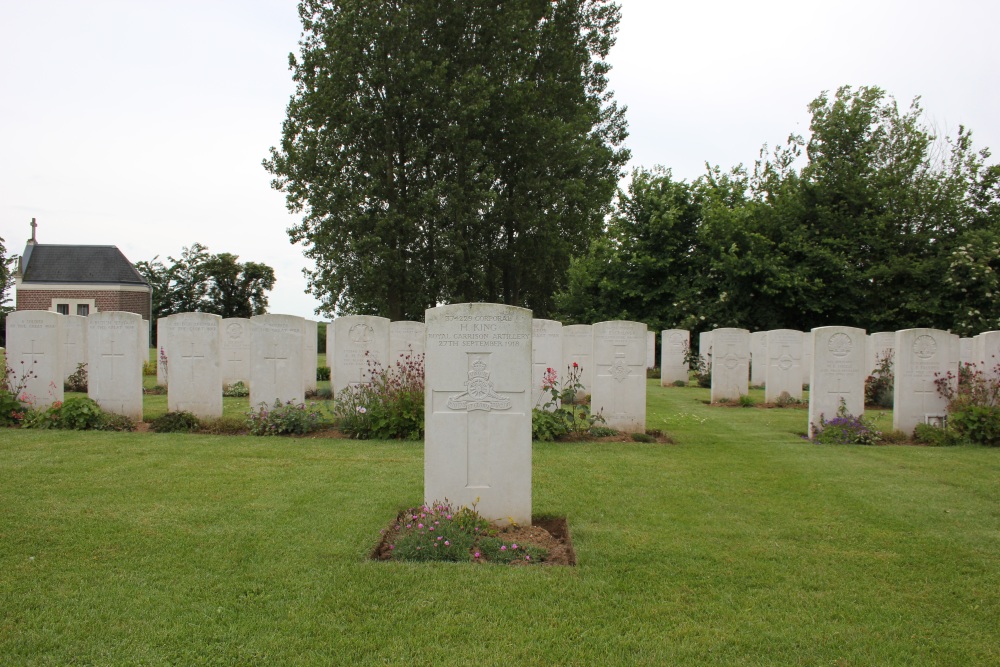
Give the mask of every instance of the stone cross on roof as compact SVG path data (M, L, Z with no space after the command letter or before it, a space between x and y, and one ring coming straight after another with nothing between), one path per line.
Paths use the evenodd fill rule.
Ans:
M28 243L33 244L37 244L36 235L37 223L35 218L32 218L30 225L32 229L31 237Z

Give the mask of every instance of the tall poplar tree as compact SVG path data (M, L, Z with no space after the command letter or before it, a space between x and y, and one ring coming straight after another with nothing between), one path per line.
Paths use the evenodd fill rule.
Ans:
M300 54L289 56L296 90L289 103L280 147L273 148L264 166L274 177L273 186L285 193L289 209L304 216L288 233L316 263L309 285L326 311L384 315L394 319L420 319L425 308L445 302L494 301L533 308L540 317L550 312L552 294L560 287L571 256L582 252L600 231L629 153L621 147L627 132L623 112L607 89L608 56L620 17L619 7L608 0L450 0L334 1L304 0L298 7L303 26Z

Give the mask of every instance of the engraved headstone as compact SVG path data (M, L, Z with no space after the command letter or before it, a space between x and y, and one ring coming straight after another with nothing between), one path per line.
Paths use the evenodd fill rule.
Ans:
M186 411L203 418L214 418L222 416L222 376L220 364L220 333L223 321L220 316L208 313L192 312L168 316L173 354L168 366L168 410L173 412Z
M976 336L974 340L974 362L979 370L987 377L1000 377L1000 331L987 331Z
M608 321L593 325L594 340L595 374L591 408L593 414L601 414L609 427L625 432L644 432L646 427L646 379L645 364L646 342L646 324L628 321Z
M578 382L583 386L583 393L588 394L592 393L594 371L593 352L593 329L591 325L565 325L562 329L563 356L561 370L565 375L576 362L576 371L579 376Z
M71 315L64 315L62 331L63 337L63 374L64 380L76 372L80 364L87 364L87 318L83 316Z
M690 332L686 330L673 329L661 331L661 386L669 386L676 382L682 382L687 383L689 378L689 367L685 356L689 351Z
M139 314L117 311L105 311L88 315L88 396L100 405L103 410L128 417L137 422L142 420L143 409L142 367L143 359L137 354L143 337L142 328L146 325Z
M656 339L654 331L647 331L646 352L646 365L647 369L651 369L655 367L656 363Z
M557 382L561 385L565 378L566 369L562 367L563 354L562 347L562 324L557 321L542 319L533 319L532 351L532 406L541 409L551 398L551 394L547 391L543 391L544 378L549 369L555 371ZM549 409L553 410L558 406L553 406Z
M785 393L792 399L801 400L803 395L802 382L803 333L796 330L781 329L769 331L767 339L767 361L765 384L765 401L769 403L775 402Z
M973 362L975 357L974 346L974 338L960 338L960 362L962 365Z
M531 431L532 316L529 310L510 306L476 303L443 306L426 310L427 335L425 401L425 502L448 500L458 505L476 505L480 514L493 522L505 523L510 519L522 525L530 525L532 516L531 474L532 454Z
M386 369L389 359L389 319L380 317L351 315L335 319L332 324L335 330L333 362L331 362L333 387L335 395L350 385L371 383L371 370L376 367Z
M837 417L842 402L848 414L858 417L864 414L864 384L866 377L866 335L865 330L851 327L829 326L812 329L813 340L811 380L809 399L809 436L812 437L821 426L821 415L828 421Z
M305 319L303 321L303 354L302 359L303 365L302 369L304 386L306 392L315 392L317 388L318 350L318 325L316 321Z
M750 351L750 332L744 329L730 328L723 328L712 331L713 353L710 399L712 403L724 401L738 400L740 396L748 394Z
M24 310L8 313L6 321L8 376L15 385L22 385L22 390L17 398L37 409L44 409L64 399L64 368L63 315L46 311Z
M754 386L760 386L765 384L768 360L767 343L768 332L763 332L754 332L750 334L750 384Z
M284 403L291 401L296 404L303 403L305 390L302 371L303 341L304 323L303 318L289 315L259 315L250 318L251 342L251 361L250 406L255 409L263 403L270 407L277 401Z
M248 386L250 382L251 370L250 356L251 352L251 333L250 320L246 318L224 318L220 327L220 362L223 385L230 385L241 382Z
M813 331L803 332L803 340L802 369L803 373L802 384L808 387L811 383L813 344Z
M925 328L900 330L895 333L894 348L896 352L894 382L893 428L910 434L919 423L927 423L928 417L937 418L946 414L948 400L939 394L935 382L938 377L944 377L950 370L954 375L957 368L957 360L952 358L952 338L958 337L945 331Z
M424 323L413 321L397 321L389 323L389 342L390 352L388 365L393 366L398 362L405 362L408 355L413 361L425 352L426 327Z

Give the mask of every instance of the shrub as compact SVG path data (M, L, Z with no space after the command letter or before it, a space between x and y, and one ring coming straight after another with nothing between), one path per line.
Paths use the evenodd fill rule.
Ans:
M187 411L176 411L169 412L155 419L150 423L150 427L154 432L161 433L192 432L198 429L200 425L199 419L193 414Z
M334 410L338 428L350 437L358 439L396 439L421 440L424 432L424 355L411 352L402 354L392 367L384 370L377 361L369 359L367 372L370 382L349 386L337 394Z
M953 446L962 444L964 439L952 430L938 427L927 424L918 424L915 429L913 438L915 442L930 446Z
M857 445L875 445L881 443L881 434L872 421L863 416L854 416L848 413L843 398L836 418L828 421L821 415L819 428L814 427L814 433L813 442L818 444Z
M680 380L676 380L672 383L674 387L686 387L687 385L686 381Z
M542 392L539 402L546 397L545 403L534 408L532 412L532 438L541 441L550 441L562 438L579 438L590 431L597 424L605 421L601 414L593 415L584 395L584 388L581 382L582 369L577 362L573 362L567 369L565 380L560 384L556 371L549 367L543 377Z
M316 377L317 381L329 381L331 372L329 367L322 367L317 367L317 372Z
M877 362L876 367L873 372L865 381L865 405L886 408L893 408L894 377L893 364L894 349L887 349L882 353L876 356Z
M60 412L61 428L76 430L86 430L93 429L101 431L106 419L106 414L95 401L87 397L73 397L63 402Z
M881 434L881 442L884 444L905 444L910 441L910 437L904 431L898 430L884 431Z
M754 407L756 404L755 400L747 394L743 394L739 396L738 402L740 406L745 408L750 407Z
M782 391L775 401L775 405L782 408L794 405L802 404L802 401L794 398L786 391Z
M251 409L247 414L246 423L251 434L260 436L271 435L300 435L317 431L325 425L325 421L322 416L315 408L315 404L311 404L308 408L303 404L295 404L292 400L283 404L277 399L273 407L269 409L266 403L261 403L257 410Z
M223 388L223 397L245 397L249 396L250 392L249 388L241 381L238 381L232 384L226 385Z
M594 437L608 437L618 435L619 431L613 428L605 426L595 426L590 429L589 434Z
M28 407L21 422L21 427L27 429L55 429L60 427L59 422L59 413L62 403L57 401L45 409L38 410Z
M943 376L939 375L935 381L938 393L949 401L947 409L949 415L948 422L957 435L972 443L989 446L1000 446L1000 378L1000 364L995 365L990 374L986 374L976 364L967 363L960 367L957 377L950 371Z
M108 412L102 412L100 425L94 428L97 430L108 431L131 432L136 430L136 426L133 420L127 416Z
M142 372L144 376L149 376L156 375L157 369L157 365L155 361L145 361L142 368Z
M87 363L80 363L74 372L68 377L64 383L64 389L65 391L86 393L88 389L88 384Z
M200 419L199 433L203 433L217 435L235 435L248 433L247 423L245 418L229 416L223 416L218 418Z
M631 439L636 442L647 443L651 443L655 442L655 437L649 434L645 433L636 432L631 434Z

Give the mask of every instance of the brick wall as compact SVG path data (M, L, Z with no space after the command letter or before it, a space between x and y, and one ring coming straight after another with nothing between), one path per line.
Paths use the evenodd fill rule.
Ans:
M86 300L93 299L98 312L115 311L121 311L137 313L145 320L150 320L150 296L148 292L111 290L33 290L22 285L16 291L16 310L49 310L54 300L64 299L69 300Z

